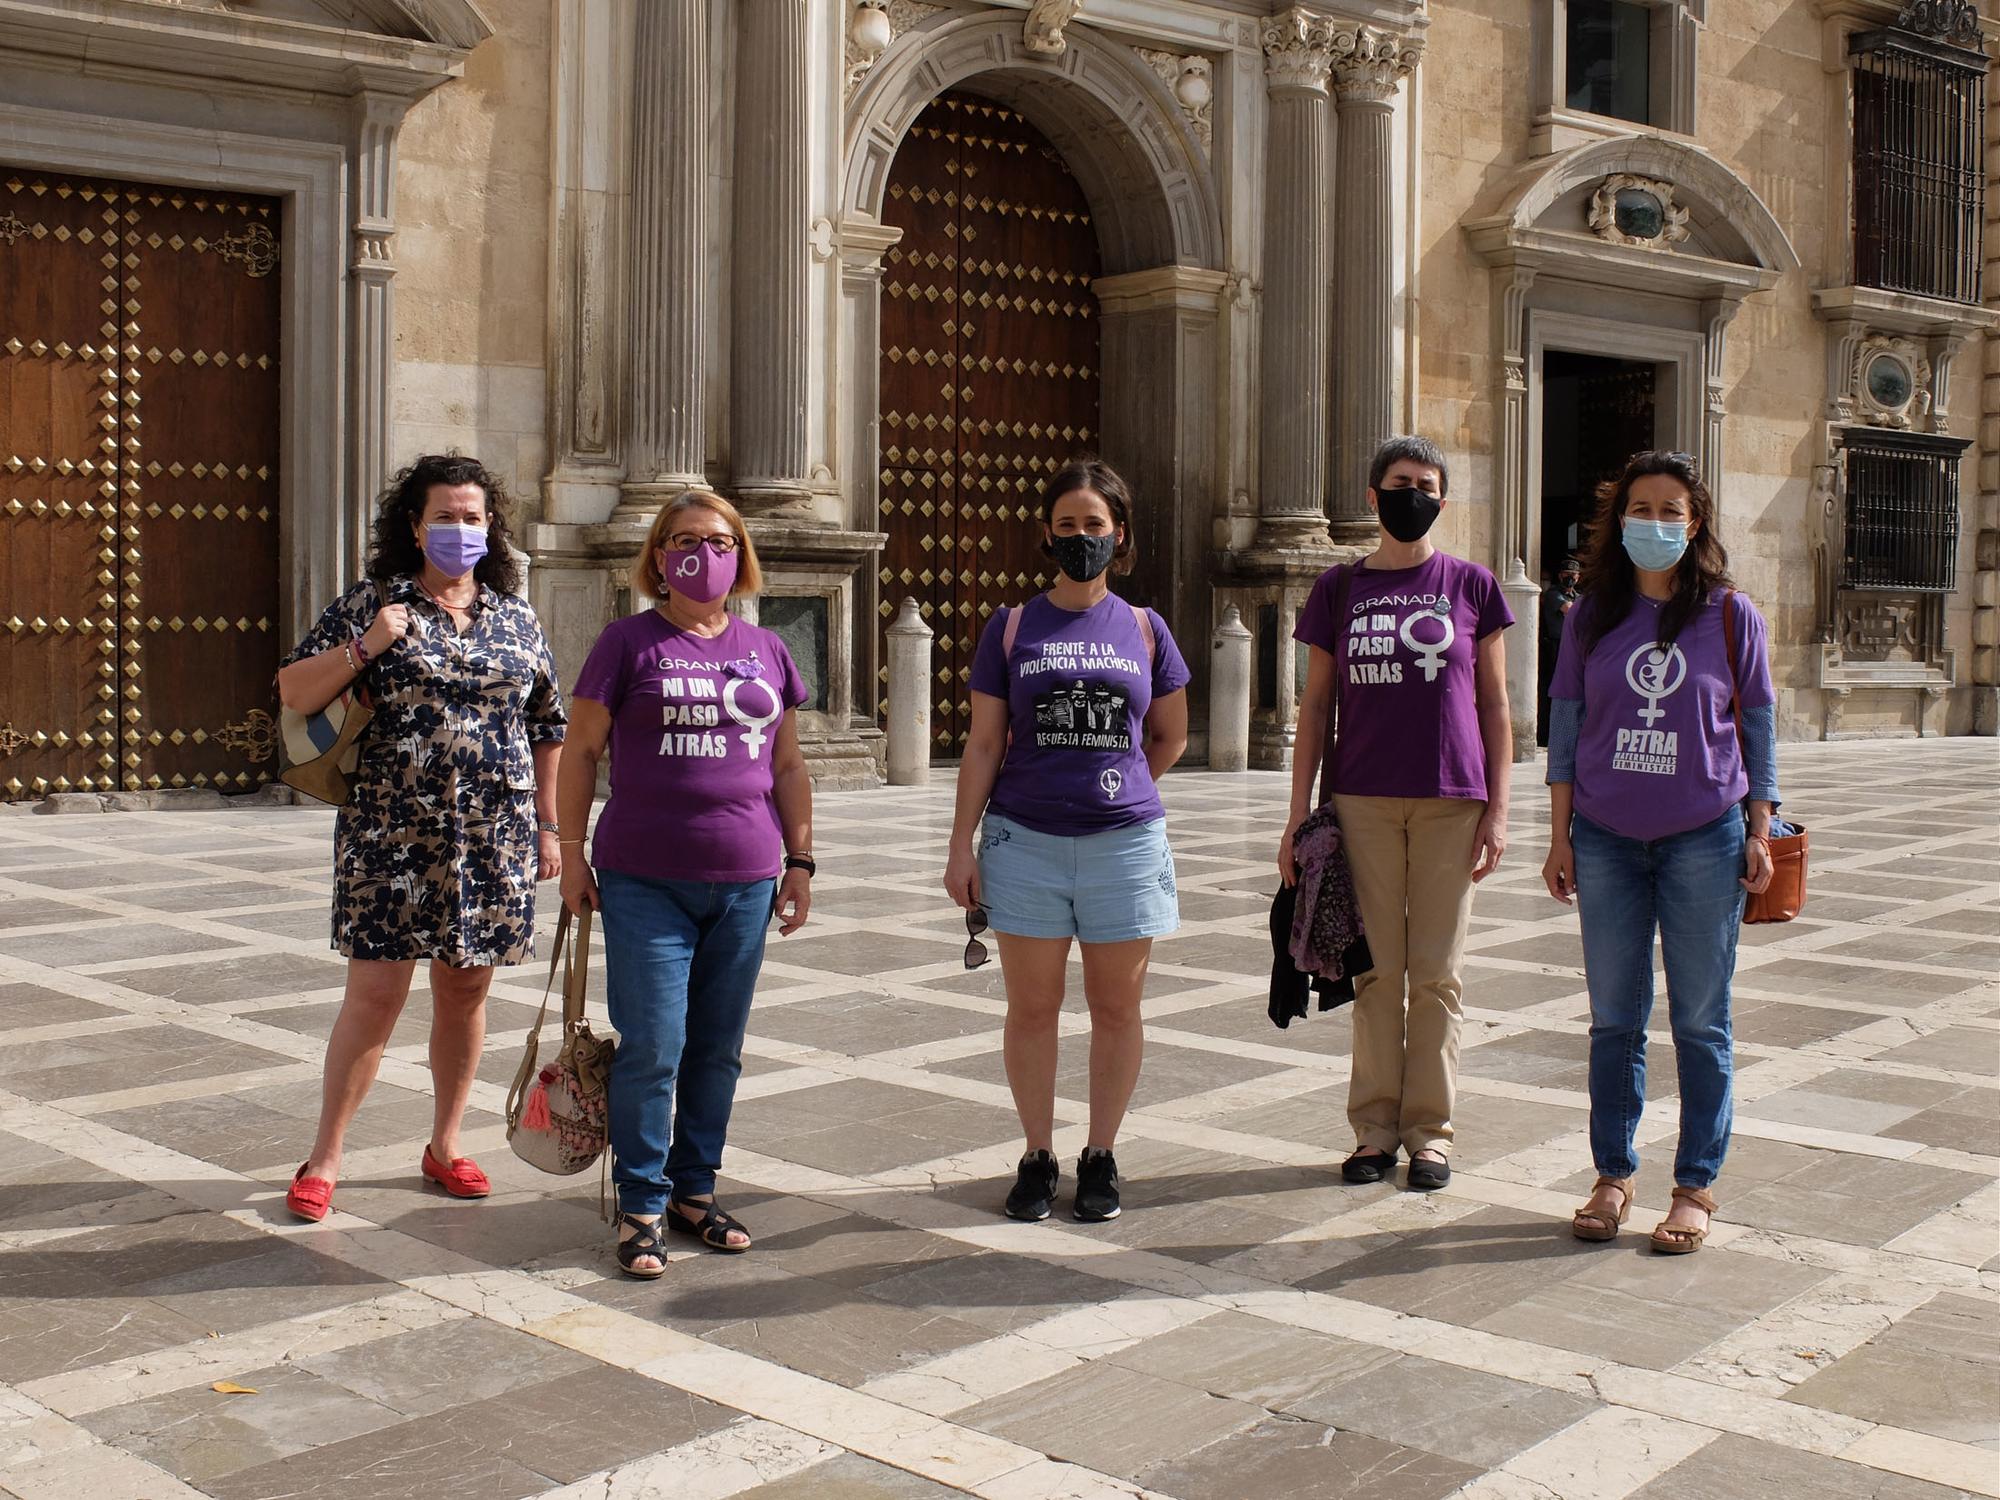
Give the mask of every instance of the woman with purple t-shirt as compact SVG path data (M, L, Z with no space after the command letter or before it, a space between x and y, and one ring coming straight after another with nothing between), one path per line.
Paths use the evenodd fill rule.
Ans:
M1474 885L1495 868L1505 848L1511 742L1502 631L1515 622L1490 571L1437 550L1427 535L1445 504L1448 476L1442 452L1426 438L1398 437L1381 446L1372 461L1368 497L1381 527L1375 552L1320 577L1300 617L1294 636L1311 647L1294 748L1292 806L1277 860L1286 884L1296 881L1293 836L1312 808L1314 778L1320 776L1320 802L1332 801L1375 967L1356 978L1348 1117L1358 1144L1341 1169L1345 1181L1370 1184L1392 1176L1401 1147L1409 1149L1408 1186L1424 1191L1447 1183L1461 1020L1462 960ZM1336 744L1326 747L1329 713L1335 714Z
M712 492L688 489L662 506L633 571L633 591L660 603L607 626L580 671L557 790L566 829L586 827L602 754L611 753L611 796L597 822L591 864L566 862L561 891L570 909L600 908L605 939L608 1010L620 1039L609 1082L609 1133L620 1207L618 1259L627 1275L650 1280L665 1270L660 1223L726 1253L750 1249L748 1230L715 1203L714 1189L740 1069L742 1040L774 908L784 935L804 924L810 907L811 787L798 739L795 710L810 697L781 638L725 611L728 597L754 594L762 583L756 555L738 511Z
M1091 1030L1088 1136L1078 1163L1074 1218L1099 1223L1120 1214L1119 1181L1112 1147L1137 1080L1143 1043L1140 1006L1153 940L1178 927L1177 893L1157 781L1186 747L1188 670L1162 618L1111 593L1108 574L1130 571L1135 555L1131 496L1121 477L1100 461L1078 461L1054 474L1040 497L1044 548L1062 575L1047 593L991 617L981 637L972 673L972 727L961 764L944 884L969 917L968 967L984 960L977 936L988 924L997 935L1007 999L1003 1059L1027 1143L1004 1211L1016 1220L1039 1221L1052 1213L1060 1170L1052 1153L1058 1026L1072 941L1080 945Z
M1550 695L1551 850L1542 873L1552 896L1579 906L1592 1021L1589 1052L1590 1140L1599 1179L1572 1223L1577 1238L1613 1240L1632 1205L1636 1131L1645 1100L1646 1028L1653 998L1652 950L1656 930L1662 943L1680 1093L1680 1132L1670 1213L1651 1235L1654 1250L1679 1254L1700 1249L1716 1204L1709 1191L1724 1160L1732 1123L1731 988L1745 894L1765 890L1772 875L1768 830L1777 801L1774 703L1765 624L1753 604L1730 586L1712 496L1686 454L1643 452L1605 489L1584 567L1583 596L1567 617Z

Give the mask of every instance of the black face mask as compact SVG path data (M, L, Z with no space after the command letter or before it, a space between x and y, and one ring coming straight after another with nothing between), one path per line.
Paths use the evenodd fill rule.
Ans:
M1424 537L1434 524L1442 508L1442 498L1430 495L1412 485L1377 491L1378 514L1383 528L1396 540L1406 543L1414 542Z
M1078 533L1051 537L1050 547L1058 566L1065 575L1078 582L1088 582L1103 574L1113 561L1117 544L1116 533L1107 532L1098 534Z

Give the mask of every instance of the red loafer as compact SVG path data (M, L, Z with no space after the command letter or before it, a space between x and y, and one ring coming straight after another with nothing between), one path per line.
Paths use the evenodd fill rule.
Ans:
M427 1144L422 1157L421 1170L425 1179L438 1183L451 1196L468 1199L484 1198L491 1193L491 1185L489 1179L472 1159L460 1157L454 1158L448 1167L439 1163Z
M320 1222L330 1213L334 1183L323 1178L305 1176L309 1162L302 1164L295 1174L286 1194L286 1205L289 1211L299 1218L311 1222Z

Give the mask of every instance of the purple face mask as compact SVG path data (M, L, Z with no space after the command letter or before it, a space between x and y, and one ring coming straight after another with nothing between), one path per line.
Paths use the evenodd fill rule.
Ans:
M705 541L689 551L662 550L658 558L658 570L663 580L672 591L695 603L710 604L728 593L736 581L738 570L738 558L735 552L721 553Z
M431 563L446 577L459 578L471 572L488 551L488 535L486 527L449 523L435 523L426 526L423 550Z

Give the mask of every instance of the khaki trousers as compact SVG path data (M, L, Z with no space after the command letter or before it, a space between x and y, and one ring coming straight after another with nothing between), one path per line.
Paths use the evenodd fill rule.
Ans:
M1483 801L1453 798L1408 799L1336 795L1334 803L1375 968L1357 978L1348 1116L1361 1149L1449 1152L1462 1019L1460 970L1471 905L1474 839L1486 806Z

